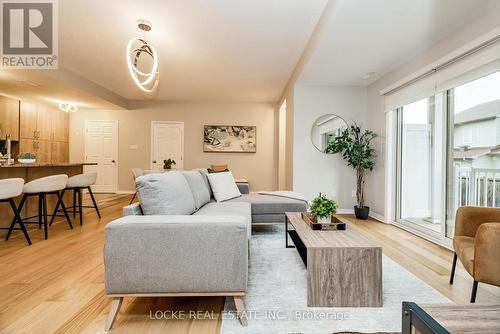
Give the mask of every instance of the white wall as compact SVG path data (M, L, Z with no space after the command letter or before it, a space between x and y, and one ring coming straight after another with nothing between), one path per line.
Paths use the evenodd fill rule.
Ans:
M372 84L368 86L367 96L368 102L368 111L364 122L369 125L369 128L377 132L384 138L387 132L386 126L385 103L385 98L379 94L381 90L426 66L436 61L447 54L465 45L472 40L499 26L499 22L498 18L500 14L500 10L496 10L477 20L470 22L461 29L452 35L439 42L433 47L417 55L410 61L397 67L391 72L387 74ZM385 157L387 150L383 141L380 141L376 148L379 153L374 171L368 176L365 196L367 205L371 206L371 212L380 215L384 215L385 207Z
M317 118L325 114L335 114L341 116L347 121L354 121L363 125L363 119L367 109L366 89L358 87L341 87L307 86L296 85L294 91L294 126L293 149L293 189L311 199L320 192L336 200L340 209L352 210L356 200L352 195L352 191L356 189L356 182L355 173L338 154L334 155L329 155L319 152L312 144L310 137L311 127Z
M70 161L84 161L84 126L85 120L97 120L102 119L119 121L119 160L118 190L123 191L131 191L135 189L131 174L131 167L137 167L145 169L150 169L151 153L151 121L184 121L184 168L188 169L200 167L208 167L212 164L228 164L235 177L248 179L252 191L277 190L277 140L277 115L276 104L272 103L197 101L174 102L156 101L137 102L131 110L80 110L70 116ZM257 153L211 153L203 152L203 125L255 125L257 129Z

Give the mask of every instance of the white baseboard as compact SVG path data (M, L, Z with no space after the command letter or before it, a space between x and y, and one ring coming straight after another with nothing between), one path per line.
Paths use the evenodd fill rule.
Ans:
M385 223L385 217L375 212L370 211L369 216L370 217L378 221ZM337 214L354 214L354 209L338 209L337 212Z
M135 192L136 191L124 190L120 190L115 193L117 194L134 194Z
M369 216L370 217L374 219L383 223L385 223L385 217L382 215L375 212L370 211Z

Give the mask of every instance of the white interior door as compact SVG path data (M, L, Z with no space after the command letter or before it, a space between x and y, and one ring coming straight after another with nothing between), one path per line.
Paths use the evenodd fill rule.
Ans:
M153 121L152 124L151 162L151 169L163 169L163 160L172 159L177 163L172 168L179 169L183 169L183 143L184 123L178 122Z
M117 190L117 177L118 155L118 121L114 120L110 121L92 120L87 120L85 124L85 162L97 163L97 165L84 167L86 172L97 172L98 175L96 183L92 188L93 192L108 193L115 193Z

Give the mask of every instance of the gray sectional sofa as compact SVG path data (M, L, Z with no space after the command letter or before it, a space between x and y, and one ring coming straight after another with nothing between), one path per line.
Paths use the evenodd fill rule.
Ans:
M104 261L105 265L105 286L107 294L114 299L105 329L110 329L121 305L124 296L234 296L237 313L242 325L247 325L243 299L247 287L249 246L252 223L282 222L286 211L306 211L306 202L282 197L251 193L246 193L239 197L223 202L216 202L211 196L211 189L203 169L187 172L171 172L162 176L145 176L137 179L137 189L141 204L133 204L123 208L124 217L109 223L105 229Z
M240 211L241 206L234 206L228 203L250 203L251 215L250 220L252 224L285 223L285 212L304 212L307 208L307 202L299 199L290 198L279 196L274 196L257 193L251 193L247 184L242 183L237 185L242 195L241 196L224 202L218 203L211 197L210 202L193 214L203 214L206 212L214 213L219 211L217 208L220 208L222 214L234 212L246 212L246 210ZM133 215L143 215L141 207L139 203L135 203L123 208L123 212L124 216Z

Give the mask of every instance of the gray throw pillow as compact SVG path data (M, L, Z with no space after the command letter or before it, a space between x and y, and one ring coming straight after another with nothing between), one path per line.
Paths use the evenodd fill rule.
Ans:
M180 172L174 171L163 174L150 174L138 177L136 180L136 186L139 199L144 215L189 215L195 212L195 202L188 183L183 175Z
M210 194L207 188L204 180L202 175L196 169L192 171L183 171L182 174L186 179L189 185L191 191L193 195L195 204L196 210L200 209L203 206L210 201Z
M210 198L213 198L213 193L209 182L208 179L207 174L208 176L208 170L205 168L199 168L195 169L192 169L198 171L202 176L205 184L209 192Z

